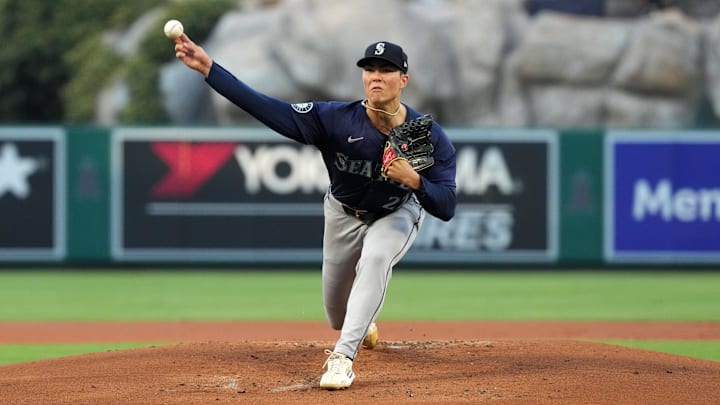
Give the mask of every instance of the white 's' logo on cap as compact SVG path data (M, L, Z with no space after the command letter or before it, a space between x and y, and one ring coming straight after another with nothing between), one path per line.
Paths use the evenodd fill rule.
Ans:
M385 43L381 42L379 43L377 43L375 47L374 55L381 55L384 53L385 49Z

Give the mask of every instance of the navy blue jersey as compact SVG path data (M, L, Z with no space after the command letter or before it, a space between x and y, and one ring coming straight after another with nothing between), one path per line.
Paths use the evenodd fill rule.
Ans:
M381 176L381 165L383 150L387 137L373 125L360 101L350 102L327 101L292 104L255 91L214 62L206 81L217 92L273 130L286 137L302 143L316 146L321 153L330 178L330 191L337 200L353 208L379 213L394 211L414 191L405 186ZM455 150L447 135L438 124L434 123L431 130L431 141L434 146L434 165L420 172L422 187L414 192L424 209L434 216L446 221L454 216L456 201L455 175L456 171ZM406 106L408 120L418 117L419 113Z

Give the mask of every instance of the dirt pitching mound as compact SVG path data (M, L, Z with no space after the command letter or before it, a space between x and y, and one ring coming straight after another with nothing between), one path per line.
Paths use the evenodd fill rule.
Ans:
M0 367L0 397L4 403L59 404L125 404L294 403L353 404L408 403L490 403L527 404L550 403L585 404L710 404L720 398L720 363L686 357L588 342L551 339L525 340L501 339L484 341L381 342L375 349L361 351L354 366L357 377L352 387L341 391L320 391L318 385L325 356L322 349L331 346L332 342L199 342L97 353L9 365Z

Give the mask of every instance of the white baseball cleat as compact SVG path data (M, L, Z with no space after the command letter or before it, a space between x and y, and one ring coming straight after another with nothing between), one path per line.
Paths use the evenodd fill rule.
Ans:
M377 345L379 340L378 333L378 329L375 323L373 322L368 329L367 333L362 343L362 347L368 349L373 349Z
M349 387L352 383L355 377L355 375L352 369L352 360L342 354L333 352L329 350L325 350L325 354L329 355L322 368L327 367L327 371L322 376L320 382L320 388L331 390L343 389Z

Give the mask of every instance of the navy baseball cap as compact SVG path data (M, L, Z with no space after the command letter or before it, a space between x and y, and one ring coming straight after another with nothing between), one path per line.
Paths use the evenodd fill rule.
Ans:
M375 59L383 60L389 62L399 68L403 73L407 73L408 66L407 56L400 45L385 41L379 41L368 46L365 51L364 57L357 61L357 67L364 67L370 60Z

